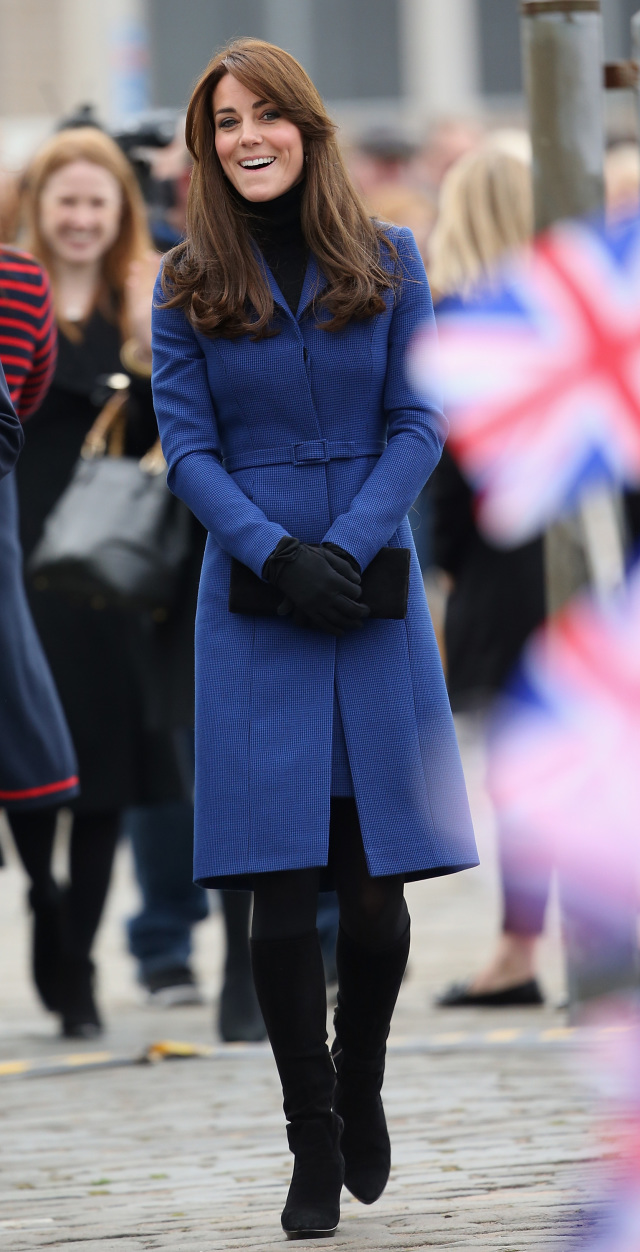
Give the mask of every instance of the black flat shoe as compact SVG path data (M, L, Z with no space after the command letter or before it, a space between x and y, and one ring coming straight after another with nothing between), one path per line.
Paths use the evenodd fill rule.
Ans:
M471 991L468 983L453 983L434 999L434 1004L438 1007L511 1007L540 1006L546 1001L536 978L532 978L524 982L499 990L478 993Z

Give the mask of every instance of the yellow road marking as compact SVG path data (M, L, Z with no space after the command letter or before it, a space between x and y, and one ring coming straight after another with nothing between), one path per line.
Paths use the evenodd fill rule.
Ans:
M18 1060L14 1060L0 1063L0 1076L5 1075L9 1075L23 1073L32 1068L32 1062Z
M114 1059L116 1054L108 1052L94 1053L67 1054L50 1060L49 1064L60 1064L72 1067L103 1064Z
M494 1042L510 1042L517 1038L521 1037L524 1032L522 1029L503 1029L487 1032L484 1037L487 1041Z

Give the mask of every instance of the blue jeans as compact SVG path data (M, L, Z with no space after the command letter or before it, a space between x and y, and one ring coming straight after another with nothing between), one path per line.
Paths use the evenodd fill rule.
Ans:
M336 967L336 946L339 918L339 909L337 896L335 892L320 892L318 897L317 924L323 958L328 981L333 982L337 978Z
M123 832L131 842L137 878L143 901L142 911L127 922L129 951L138 962L140 982L161 970L187 966L191 955L191 927L208 916L209 908L207 892L193 883L193 808L187 801L133 807L124 813Z

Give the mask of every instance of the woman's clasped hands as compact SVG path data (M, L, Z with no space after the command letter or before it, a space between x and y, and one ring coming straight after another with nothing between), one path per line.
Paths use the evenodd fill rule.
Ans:
M295 624L322 630L335 636L360 627L371 610L361 602L360 571L354 559L335 545L316 545L303 543L292 537L287 536L281 540L265 564L262 576L284 594L284 598L277 612L283 616L292 613Z

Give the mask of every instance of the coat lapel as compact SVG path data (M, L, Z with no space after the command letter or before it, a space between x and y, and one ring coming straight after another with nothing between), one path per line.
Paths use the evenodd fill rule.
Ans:
M315 256L310 251L302 290L296 316L297 320L301 318L307 307L327 284L326 278L318 266Z
M252 239L252 245L257 259L262 266L274 301L285 313L289 317L298 322L308 306L327 284L327 280L320 269L314 256L310 251L308 259L302 290L295 318L280 289L273 274L264 257Z

